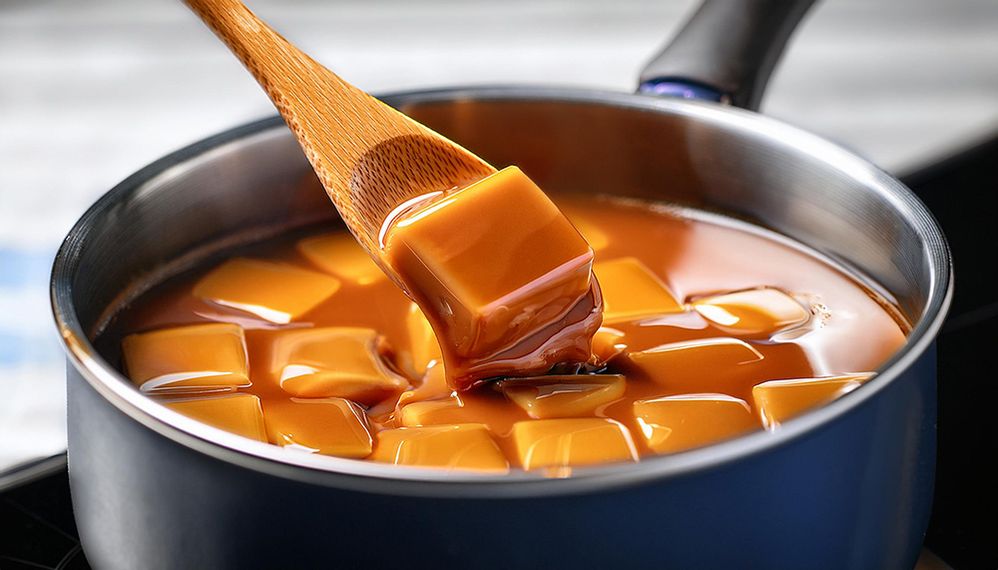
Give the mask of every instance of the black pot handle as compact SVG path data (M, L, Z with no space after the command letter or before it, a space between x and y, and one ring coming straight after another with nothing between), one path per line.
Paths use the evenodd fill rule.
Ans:
M653 94L712 100L754 110L758 109L764 89L793 31L815 0L705 0L676 35L644 68L640 76L639 92Z

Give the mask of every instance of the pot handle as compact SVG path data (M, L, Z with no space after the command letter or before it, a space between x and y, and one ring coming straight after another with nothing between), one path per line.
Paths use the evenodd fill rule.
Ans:
M815 0L705 0L675 36L644 68L640 76L639 93L711 100L753 110L758 109L766 85L791 34Z

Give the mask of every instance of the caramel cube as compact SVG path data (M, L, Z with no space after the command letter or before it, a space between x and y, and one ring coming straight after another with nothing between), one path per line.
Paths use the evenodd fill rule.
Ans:
M411 303L406 316L406 326L409 342L407 363L414 377L421 377L433 363L442 360L442 354L435 335L429 322L416 303Z
M193 294L197 297L224 306L250 313L273 323L286 324L306 313L331 296L340 288L340 281L332 276L286 264L238 258L227 261L204 276L194 287Z
M753 400L764 425L769 428L774 428L781 423L814 407L831 401L855 389L872 377L873 373L863 373L824 377L771 380L756 385L752 390Z
M701 394L690 394L635 401L633 405L633 413L649 448L658 454L673 453L723 440L760 427L748 404L740 399L722 394L705 393Z
M619 330L608 327L600 327L594 335L592 341L592 352L599 362L606 362L625 351L627 347L624 342L625 333Z
M297 243L297 251L311 263L323 271L333 275L342 280L363 286L375 283L386 279L386 275L350 233L346 232L336 232L305 238Z
M679 389L690 389L702 384L704 378L723 379L738 373L740 368L763 360L763 355L753 347L742 340L731 338L707 338L669 343L646 350L627 353L626 359L651 379L666 386Z
M443 399L456 395L447 383L446 378L445 369L442 363L437 362L432 364L424 375L421 382L415 388L405 391L399 396L398 405L400 407L409 403L417 402L427 400L434 400Z
M270 441L277 445L310 452L349 458L364 458L372 452L372 440L365 412L357 404L341 398L309 399L291 398L287 400L268 399L264 404L265 421Z
M402 426L409 427L454 423L460 419L456 415L460 413L463 404L458 397L454 396L438 400L425 400L406 404L399 410L399 421Z
M491 369L488 365L512 353L525 355L515 365L521 373L543 372L558 362L585 362L589 357L588 339L599 325L598 294L592 292L591 271L593 253L586 241L539 188L513 166L464 188L432 200L397 219L387 233L384 255L437 331L452 381L462 387L509 370L510 364L504 360Z
M399 465L438 468L449 470L469 470L491 472L507 472L510 465L486 427L481 424L454 424L422 427L411 427L379 431L377 435L377 446L369 459Z
M173 400L161 402L167 407L177 412L211 426L252 439L268 442L260 400L257 396L240 393L221 396Z
M781 290L769 287L746 290L698 299L693 304L693 308L705 318L726 332L742 336L757 335L769 335L793 327L798 326L808 321L810 313L800 302Z
M579 419L551 419L522 421L514 424L512 434L519 459L524 469L552 468L578 466L617 461L637 461L637 453L629 431L620 423L614 420L597 418Z
M290 395L303 398L340 397L367 405L371 405L407 388L408 382L387 367L381 353L385 347L383 338L373 329L349 327L325 327L323 328L291 330L275 334L271 354L271 373L282 389Z
M636 258L626 257L594 264L593 270L596 276L603 295L604 311L604 323L629 320L659 314L683 312L684 308L667 287L649 268Z
M239 387L249 386L247 353L243 331L238 325L222 323L211 323L176 327L129 335L122 340L122 354L125 368L130 378L142 391L151 393L193 391L229 391Z
M498 385L504 394L526 412L531 417L537 419L591 416L596 410L617 400L623 396L626 385L625 378L617 373L610 375L556 375L527 378L517 378L500 381Z

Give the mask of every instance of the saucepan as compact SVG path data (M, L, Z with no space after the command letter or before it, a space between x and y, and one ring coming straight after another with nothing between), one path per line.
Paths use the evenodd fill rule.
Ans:
M839 146L753 112L786 39L811 3L780 0L708 0L644 73L639 94L536 87L479 87L396 93L382 99L472 149L495 165L518 164L550 192L614 194L701 208L746 219L789 236L886 288L913 325L908 344L864 386L828 405L787 422L773 432L762 431L704 448L629 464L578 468L569 479L553 479L526 472L501 476L461 475L295 453L223 432L179 415L140 394L118 370L113 354L100 348L99 335L115 311L153 284L227 248L318 221L335 225L335 215L289 131L276 117L231 129L172 154L138 171L98 200L71 230L55 261L51 291L56 321L68 354L69 471L75 512L86 557L98 568L275 568L412 566L474 568L913 568L930 513L935 457L936 377L933 343L951 298L952 274L947 244L934 219L919 200L895 178Z

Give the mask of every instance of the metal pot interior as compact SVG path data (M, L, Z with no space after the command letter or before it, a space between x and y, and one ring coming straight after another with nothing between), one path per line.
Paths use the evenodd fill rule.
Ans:
M923 350L945 313L950 285L949 257L942 234L920 202L893 178L851 154L816 137L755 114L711 104L630 95L568 90L498 88L424 92L387 96L386 101L499 166L517 163L547 191L558 193L598 193L669 202L726 213L776 230L855 270L883 286L914 326L908 351ZM113 309L151 284L218 249L336 215L292 136L279 120L271 119L236 129L189 147L142 170L101 199L73 229L57 259L52 285L56 315L73 355L100 383L126 382L97 357L88 343ZM841 414L849 403L835 402Z

